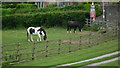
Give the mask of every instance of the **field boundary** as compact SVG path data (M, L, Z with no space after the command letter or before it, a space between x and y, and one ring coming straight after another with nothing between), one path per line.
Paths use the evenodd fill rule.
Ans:
M120 54L120 51L116 51L116 52L111 53L100 56L93 58L89 59L76 62L66 64L58 65L55 67L67 66L68 66L80 63L87 62L94 60L100 59L106 57L112 56L113 55Z

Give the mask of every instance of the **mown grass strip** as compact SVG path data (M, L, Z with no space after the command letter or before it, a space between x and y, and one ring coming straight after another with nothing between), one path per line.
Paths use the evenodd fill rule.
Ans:
M73 66L84 66L90 64L99 62L107 60L118 57L120 56L120 54L116 54L118 55L114 55L107 57L105 57L100 59L87 62L85 62L78 64L70 65Z
M99 66L119 66L119 64L120 60L116 60L118 61L109 62L109 63L102 64Z

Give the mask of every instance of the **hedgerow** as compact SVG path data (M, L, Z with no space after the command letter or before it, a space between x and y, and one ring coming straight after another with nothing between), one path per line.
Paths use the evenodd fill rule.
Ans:
M58 26L65 27L67 22L71 20L79 21L83 26L84 24L85 18L89 18L90 4L81 4L71 5L63 7L55 7L55 5L49 6L48 6L45 8L36 8L35 5L27 4L17 4L17 7L13 9L3 9L3 19L2 17L3 21L2 19L3 25L2 23L4 29L5 28L10 28L25 27L25 28L31 26L40 26L51 27ZM96 5L96 11L97 15L96 13L97 16L101 15L101 11L98 9L98 5ZM29 7L26 6L29 5Z
M60 11L64 11L75 10L81 10L90 11L90 5L92 4L80 4L74 5L70 5L63 7L57 7L56 5L56 8L54 4L50 6L48 6L44 8L36 8L35 5L29 4L19 4L18 3L17 8L11 9L8 10L12 12L11 13L7 13L3 15L17 14L22 14L29 13L29 14L33 13L46 12ZM96 14L97 16L101 15L101 12L98 7L100 6L97 4L95 4L96 8ZM3 12L7 12L8 8L6 11L4 10Z
M65 27L67 22L71 20L79 21L81 24L85 24L84 23L86 17L85 15L90 13L86 11L65 11L67 12L63 11L65 12L60 11L58 12L51 12L43 13L29 14L23 14L15 15L3 16L3 22L2 20L3 24L2 24L3 26L1 27L6 28L13 28L22 27L26 27L24 28L31 26L42 26L49 27L60 26Z

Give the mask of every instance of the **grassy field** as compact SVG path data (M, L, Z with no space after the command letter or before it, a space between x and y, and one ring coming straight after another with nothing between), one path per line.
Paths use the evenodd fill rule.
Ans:
M52 66L56 65L61 64L72 62L78 61L82 60L87 59L98 56L108 53L113 52L118 50L117 44L117 40L113 40L115 41L111 41L106 43L101 42L104 43L97 46L94 46L96 44L90 44L93 45L93 46L88 48L89 43L82 44L83 50L81 47L81 50L78 50L78 45L73 45L71 49L76 50L76 51L69 53L68 52L68 48L62 48L60 52L64 54L57 55L53 55L53 53L58 53L55 50L51 51L48 52L52 54L47 56L49 57L47 57L46 59L45 54L40 53L42 52L36 53L36 57L37 55L39 57L32 61L24 63L18 64L19 67L19 65L22 66L32 66L30 65L35 66ZM6 45L7 45L7 47L2 49L4 50L2 51L11 49L13 50L17 48L17 45L8 45L10 44L19 43L23 43L27 42L26 33L26 29L21 29L17 30L3 30L2 33L2 38L3 46ZM46 29L47 34L48 36L48 40L55 40L51 43L48 43L52 45L48 47L50 48L54 48L58 47L58 43L57 46L52 44L53 43L55 43L59 41L55 39L64 39L63 42L64 41L68 41L66 40L65 39L68 38L77 36L77 38L73 38L72 40L79 40L79 36L81 36L81 35L85 38L89 38L90 36L89 37L89 32L87 31L80 32L68 34L67 33L66 29L62 28L48 28L50 29ZM40 48L35 49L37 50L40 50L45 49L45 46L43 46L47 44L40 42L42 43L34 44ZM22 48L31 47L34 45L30 44L22 44L20 47ZM20 50L19 53L23 53L32 52L32 49L29 48L29 50L25 49L26 50ZM16 54L16 51L8 51L7 53L10 54ZM27 58L31 56L31 54L27 54L24 56L21 57L25 57ZM69 44L68 42L67 44L63 44L62 46L65 46ZM34 40L36 40L37 36L34 36ZM106 38L103 38L99 40L101 40L101 41ZM73 43L78 43L74 41ZM92 41L96 41L98 40L94 40ZM39 56L39 55L43 55L42 56ZM6 52L4 52L5 53L6 55Z
M33 46L34 45L35 45L36 49L35 49L36 51L45 50L46 48L47 43L42 42L34 44L34 43L31 43L25 44L27 41L26 35L26 31L25 29L22 29L18 30L3 30L2 32L2 36L3 40L2 38L3 46L3 50L2 48L3 52L3 55L14 55L16 54L18 50L17 51L18 46L17 46L19 42L21 44L19 48L20 49L19 54L24 53L24 55L20 56L24 58L29 58L27 57L31 58L31 56L33 49L32 50ZM46 29L47 34L48 38L48 40L55 40L50 42L49 41L49 45L48 49L54 48L55 49L56 47L56 50L52 50L48 52L52 54L51 55L55 53L57 53L58 45L58 41L59 41L58 39L65 39L63 40L61 41L64 42L68 41L69 40L65 40L66 38L70 39L68 38L77 36L78 37L78 38L74 38L71 40L76 40L78 41L79 39L79 37L78 36L83 35L84 35L84 38L88 38L89 36L88 34L90 33L87 31L74 33L68 34L66 30L67 29L62 28L58 28L59 27L55 28L52 28ZM45 52L38 52L34 55L37 57L39 56L40 57L45 57ZM68 52L68 48L62 48L61 51L61 53L65 53ZM74 45L76 46L72 45L73 47L72 46L72 50L75 50L76 47L78 51L78 45ZM11 60L15 59L16 56L13 56L10 58L7 58ZM70 44L68 43L70 42L66 43L65 43L60 46L63 46ZM37 36L34 36L34 40L36 41ZM6 58L5 56L4 60Z
M104 64L99 65L101 66L120 66L119 64L120 60L115 61Z
M27 36L26 29L22 29L18 30L3 30L2 33L2 37L3 41L2 42L3 44L7 44L20 43L27 42ZM77 33L67 34L67 33L66 29L62 28L57 28L59 27L55 28L50 28L46 29L47 34L48 38L48 40L59 39L72 37L81 35L81 33L77 31ZM34 37L35 39L33 40L36 40L36 37ZM84 33L85 33L85 32L84 31ZM82 35L83 35L83 34L82 33Z

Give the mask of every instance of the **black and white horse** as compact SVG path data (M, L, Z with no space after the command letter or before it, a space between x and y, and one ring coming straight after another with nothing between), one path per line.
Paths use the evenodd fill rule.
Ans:
M80 33L82 30L82 25L80 25L80 23L76 21L68 21L67 26L67 33L69 33L69 30L71 34L71 28L74 28L74 33L76 33L76 29L79 28Z
M47 38L46 32L43 28L39 27L29 27L27 30L27 37L28 41L33 41L32 35L38 35L39 39L38 37L37 41L41 41L41 34L44 38L45 41Z

